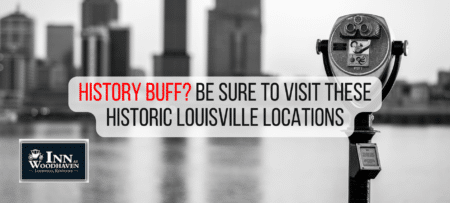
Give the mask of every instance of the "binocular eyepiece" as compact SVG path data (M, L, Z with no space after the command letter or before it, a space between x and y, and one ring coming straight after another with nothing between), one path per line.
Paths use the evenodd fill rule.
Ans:
M394 41L386 22L383 17L369 14L351 14L338 18L332 30L329 40L318 40L316 47L317 54L322 53L325 70L328 76L374 76L379 78L383 85L383 99L387 96L395 81L401 61L401 55L407 55L408 42Z
M340 34L341 38L350 39L354 38L369 39L379 39L380 37L380 25L375 21L371 19L373 18L367 18L363 16L359 15L355 16L347 19L345 19L343 23L345 25L341 27Z

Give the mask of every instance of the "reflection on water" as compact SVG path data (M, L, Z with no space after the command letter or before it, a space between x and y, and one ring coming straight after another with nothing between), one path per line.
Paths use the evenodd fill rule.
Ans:
M259 202L261 195L259 189L259 178L260 158L260 139L256 138L230 138L226 139L220 138L212 138L209 140L208 155L208 164L209 166L207 175L208 179L207 185L209 185L208 193L208 202L215 202L219 203L226 202Z
M168 138L163 141L164 149L163 155L164 163L164 169L163 182L161 188L161 194L163 194L163 202L170 203L177 203L186 202L186 186L185 182L186 162L186 139L182 138Z
M181 202L201 203L206 202L256 202L261 203L284 202L347 202L348 142L345 138L191 138L103 138L96 135L94 123L84 122L37 122L4 126L0 126L0 172L0 194L2 202L166 202L174 203ZM383 132L374 136L374 142L378 143L383 171L372 183L372 202L450 202L450 195L447 185L450 181L450 163L447 158L450 153L450 127L396 126L381 126L376 128ZM90 182L86 184L78 183L19 183L19 138L86 138L90 140Z

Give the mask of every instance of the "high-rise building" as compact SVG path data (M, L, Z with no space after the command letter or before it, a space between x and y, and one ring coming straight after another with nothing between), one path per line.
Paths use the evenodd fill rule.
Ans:
M130 33L129 28L118 26L114 24L118 19L118 3L114 0L84 0L82 7L82 24L83 29L82 34L82 75L87 76L125 76L130 74L130 49L129 45L130 37Z
M257 76L261 75L261 37L262 33L261 10L261 0L216 0L216 8L209 11L208 30L208 76Z
M82 35L82 76L125 76L130 75L130 40L130 31L128 27L112 26L109 27L100 26L96 27L90 27L83 30Z
M110 52L109 57L110 71L109 76L124 76L131 75L130 64L130 29L126 27L112 26L109 29L109 39L110 43L109 46Z
M82 33L82 70L83 76L107 76L110 74L109 63L109 32L107 28L102 26L97 27L89 27L84 29Z
M0 108L10 108L17 109L21 107L23 103L25 95L26 87L26 58L21 54L16 53L0 52L0 99L2 104Z
M51 77L50 79L51 71L50 66L48 63L48 61L41 59L37 59L36 62L36 74L37 78L36 87L34 91L34 92L39 91L49 91L50 89Z
M101 25L105 26L114 21L118 20L118 3L114 0L84 0L82 4L82 29L92 26L97 26Z
M69 25L48 25L47 28L47 56L51 67L50 72L50 89L55 90L67 90L67 86L69 81L74 75L73 59L74 37L73 32L74 34L73 26Z
M0 19L0 92L0 100L5 100L4 104L14 104L13 108L21 107L26 90L32 88L34 84L34 23L32 19L28 17L18 9L13 13Z
M1 35L0 44L2 51L14 53L19 53L30 59L34 58L34 21L19 10L7 16L0 19L0 29Z
M189 56L186 51L187 43L186 41L187 37L187 0L164 0L164 48L162 55L154 56L154 76L189 76Z
M25 67L26 65L24 56L16 53L0 52L0 90L17 90L25 88Z

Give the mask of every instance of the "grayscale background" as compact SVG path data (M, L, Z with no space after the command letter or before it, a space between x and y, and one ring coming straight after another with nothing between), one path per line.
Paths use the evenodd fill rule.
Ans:
M450 152L450 18L448 1L381 1L371 2L349 1L238 0L38 0L3 0L0 4L0 202L237 202L348 202L348 138L283 138L283 129L271 138L104 138L97 135L93 115L72 112L67 105L67 82L76 76L325 76L321 57L315 54L316 39L327 39L337 18L350 13L369 13L384 17L397 40L409 40L411 53L403 59L397 82L380 111L375 113L374 128L380 131L372 139L378 146L382 171L371 183L371 202L450 202L450 163L448 159ZM63 183L59 184L39 183L33 184L19 183L19 139L81 138L90 140L90 182L86 184Z

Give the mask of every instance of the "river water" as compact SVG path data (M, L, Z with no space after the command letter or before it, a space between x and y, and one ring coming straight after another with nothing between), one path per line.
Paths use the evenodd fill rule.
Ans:
M193 203L222 202L258 202L262 203L285 202L347 202L348 184L348 140L344 138L202 138L176 139L152 138L103 138L95 134L95 125L78 122L35 122L26 124L0 125L0 202L189 202ZM406 126L374 125L381 133L376 134L373 140L378 145L382 171L371 183L371 202L450 202L450 126ZM82 138L90 140L90 183L19 183L19 138Z

